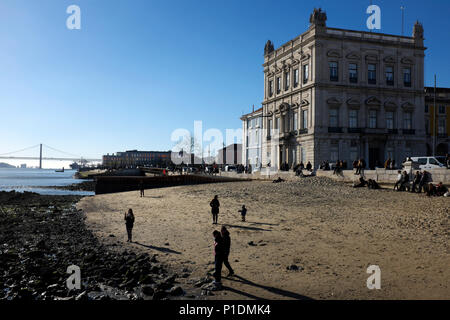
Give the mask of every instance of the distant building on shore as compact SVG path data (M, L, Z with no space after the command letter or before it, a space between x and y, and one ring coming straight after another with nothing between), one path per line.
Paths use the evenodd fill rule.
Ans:
M450 88L436 88L436 113L434 113L434 87L425 87L425 127L427 138L427 143L426 148L428 157L432 155L433 145L433 136L436 137L435 142L436 148L435 155L440 156L445 156L450 151ZM438 126L434 126L436 122Z
M131 150L123 152L118 152L115 154L110 155L108 154L103 156L102 161L103 166L111 168L125 167L140 166L146 166L168 165L171 161L171 151L146 151Z
M220 165L220 164L224 164L233 165L242 164L242 144L235 143L227 146L218 150L216 158L216 163Z
M21 163L20 168L25 169L27 168L27 164L22 164Z
M251 165L253 169L258 168L262 165L262 155L263 119L262 115L263 111L263 108L259 108L251 113L246 114L241 117L243 128L242 153L242 165Z
M364 158L371 168L381 164L390 156L398 165L408 156L425 155L427 138L425 133L424 112L425 101L424 78L424 30L420 22L415 23L411 37L326 27L327 14L316 8L310 17L310 25L307 31L276 49L270 40L266 43L264 51L264 64L263 137L262 164L280 168L281 163L286 163L291 167L301 161L305 163L310 161L316 169L322 161L344 160L350 165L356 158ZM275 152L271 146L271 129L278 129L277 146Z

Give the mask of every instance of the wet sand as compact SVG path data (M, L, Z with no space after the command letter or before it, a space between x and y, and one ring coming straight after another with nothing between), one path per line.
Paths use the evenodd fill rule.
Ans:
M232 243L230 262L238 276L223 279L224 290L203 298L213 299L450 299L450 259L448 245L450 199L387 190L354 189L348 185L325 178L311 177L292 182L275 183L264 181L239 182L175 187L147 190L144 198L139 198L139 192L128 192L84 198L77 204L87 215L86 224L101 241L108 245L116 245L140 252L157 253L162 262L167 263L180 275L185 271L191 273L178 280L184 288L194 288L195 283L213 269L212 231L226 225L231 233ZM381 269L381 290L369 290L365 284L369 275L365 272L369 265L378 265ZM133 208L136 218L133 244L127 244L123 215L128 208ZM219 197L221 208L218 225L212 225L209 203L216 193ZM248 207L247 222L242 222L238 211L243 203ZM293 264L299 270L287 270Z

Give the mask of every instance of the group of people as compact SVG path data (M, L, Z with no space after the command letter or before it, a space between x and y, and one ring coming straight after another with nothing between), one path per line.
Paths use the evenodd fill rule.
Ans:
M379 189L381 188L378 183L374 180L372 179L368 179L367 181L361 176L358 181L358 183L354 183L353 186L355 188L363 187L367 186L370 189L375 189L373 190Z
M218 195L215 195L213 199L211 200L210 204L213 221L213 224L217 224L218 222L218 218L220 203L218 199ZM244 204L241 209L237 211L241 214L242 221L245 222L245 218L247 213L247 209Z
M341 171L346 169L347 167L347 161L337 160L335 165L334 167L333 174L337 174L341 172Z
M355 175L364 175L364 170L366 167L366 161L362 158L354 160L352 164L354 170L356 168Z
M388 158L385 162L384 165L384 169L389 170L389 169L391 170L395 169L395 160L390 158L389 156Z
M213 283L214 289L218 290L222 288L221 279L221 274L223 264L229 270L228 277L229 277L235 274L230 264L228 259L230 252L231 244L231 240L230 235L228 231L225 226L222 226L220 232L216 230L213 231L214 243L214 258L215 270L213 274L214 278L215 279Z

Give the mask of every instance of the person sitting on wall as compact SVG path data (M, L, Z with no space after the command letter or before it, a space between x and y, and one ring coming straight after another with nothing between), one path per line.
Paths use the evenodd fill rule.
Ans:
M402 176L402 181L400 185L400 191L410 190L409 183L409 174L405 171L403 171Z
M309 160L306 166L306 169L311 172L312 172L312 164L310 162Z
M397 180L394 186L394 190L397 190L398 191L400 184L401 186L403 176L401 171L399 169L398 171Z
M416 191L416 186L418 186L422 177L422 175L420 171L416 171L416 174L414 175L412 187L411 192L415 193Z
M424 189L425 192L428 197L436 195L436 189L434 185L431 182L425 186Z
M353 185L353 189L354 188L364 187L367 183L367 181L365 181L363 177L360 177L359 179L359 183L356 183L356 181Z
M389 156L388 158L385 162L384 164L384 168L387 170L388 169L390 169L391 159Z
M329 160L325 161L325 169L323 170L329 171L330 169L329 161L327 161Z
M369 189L380 189L380 187L378 183L376 181L372 179L368 179L368 183L367 184Z
M337 160L337 161L334 168L333 174L335 175L341 172L342 165L342 161Z

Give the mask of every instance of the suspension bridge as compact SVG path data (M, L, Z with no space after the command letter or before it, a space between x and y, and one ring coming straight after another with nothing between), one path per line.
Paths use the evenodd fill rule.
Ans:
M27 160L39 160L39 168L42 168L42 160L52 160L71 161L84 163L98 161L102 161L102 159L84 158L81 156L62 151L44 144L37 144L37 145L14 151L0 154L0 159ZM64 155L64 157L43 157L43 147L58 153ZM26 156L18 155L16 154L39 148L39 152L38 156Z

